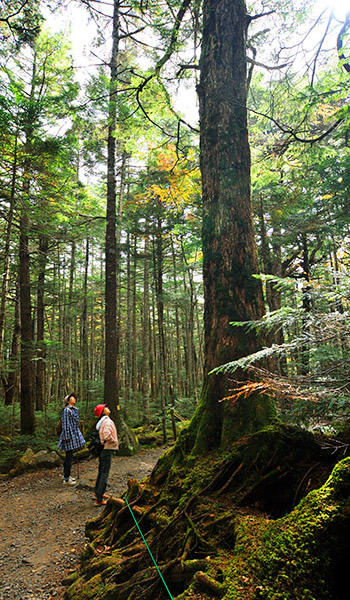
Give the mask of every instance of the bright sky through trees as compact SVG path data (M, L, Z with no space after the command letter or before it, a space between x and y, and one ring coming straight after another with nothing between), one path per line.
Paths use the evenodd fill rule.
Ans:
M327 4L331 7L333 8L335 16L340 19L344 19L344 17L350 10L350 0L327 0Z

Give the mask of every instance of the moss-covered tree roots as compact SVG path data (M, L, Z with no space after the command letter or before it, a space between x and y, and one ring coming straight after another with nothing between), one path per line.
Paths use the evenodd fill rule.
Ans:
M300 429L278 425L243 438L226 451L215 451L203 458L187 455L184 449L188 443L188 431L181 436L174 448L163 455L149 479L139 482L129 481L127 497L130 506L168 588L164 584L140 534L125 499L112 498L100 516L87 524L87 534L90 541L83 552L81 569L68 580L66 596L68 600L162 600L171 597L181 600L201 600L217 598L228 600L344 600L345 560L350 531L349 521L350 458L342 458L324 447L310 434Z

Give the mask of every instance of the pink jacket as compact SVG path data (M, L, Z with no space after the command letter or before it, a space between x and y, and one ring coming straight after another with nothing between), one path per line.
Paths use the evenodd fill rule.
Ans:
M101 443L104 443L104 449L109 450L118 450L119 445L116 427L113 421L109 416L105 416L102 420L102 422L100 427L99 432Z

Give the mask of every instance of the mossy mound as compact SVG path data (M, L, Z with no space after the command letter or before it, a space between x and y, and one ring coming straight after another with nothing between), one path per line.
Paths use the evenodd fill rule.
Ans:
M185 455L186 431L174 448L163 455L149 479L140 482L130 481L126 495L133 514L123 499L111 499L101 516L87 524L86 532L90 540L82 556L82 567L67 590L66 597L70 600L159 600L169 598L169 593L164 585L135 524L135 517L172 596L178 600L221 598L230 600L342 600L342 562L349 534L349 517L350 459L341 460L330 474L337 460L335 453L322 448L312 435L300 429L278 425L241 439L225 452L216 450L204 457Z

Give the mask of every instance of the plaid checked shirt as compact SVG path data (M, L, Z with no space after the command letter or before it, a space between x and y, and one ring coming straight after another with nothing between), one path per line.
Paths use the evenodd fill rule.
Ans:
M79 428L79 417L78 408L71 406L66 406L62 413L62 431L59 442L59 449L66 451L70 450L74 450L79 448L85 445L85 440Z

